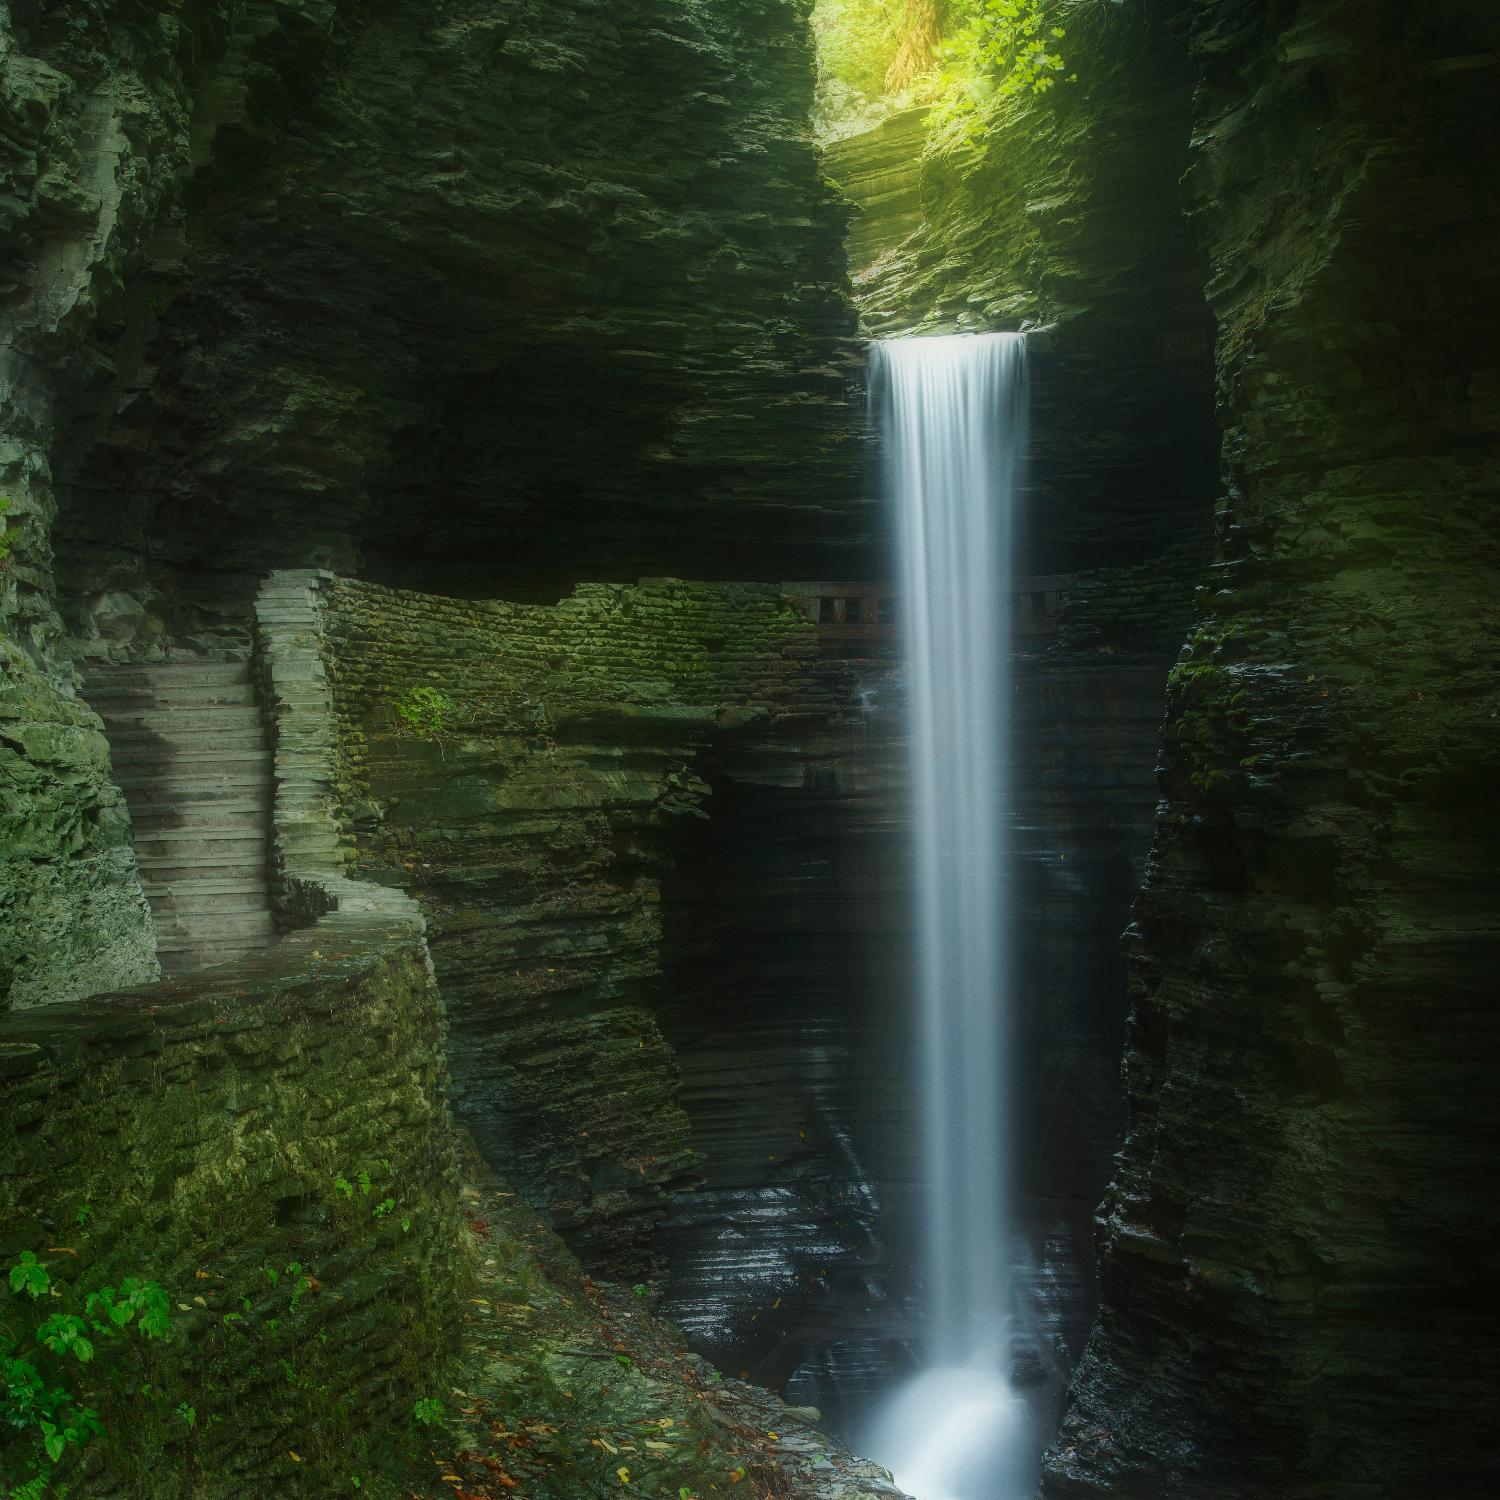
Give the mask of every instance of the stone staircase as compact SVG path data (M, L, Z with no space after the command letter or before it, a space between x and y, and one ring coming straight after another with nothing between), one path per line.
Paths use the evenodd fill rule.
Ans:
M153 910L163 973L176 976L239 959L274 942L277 932L271 908L267 865L273 793L273 762L265 725L246 662L187 662L95 667L86 675L85 698L104 720L116 782L123 789L132 817L135 847L144 889Z

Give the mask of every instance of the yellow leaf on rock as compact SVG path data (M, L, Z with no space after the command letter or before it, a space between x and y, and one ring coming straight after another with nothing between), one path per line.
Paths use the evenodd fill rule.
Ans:
M630 1483L630 1472L627 1467L622 1466L617 1469L617 1475L621 1483L627 1485Z

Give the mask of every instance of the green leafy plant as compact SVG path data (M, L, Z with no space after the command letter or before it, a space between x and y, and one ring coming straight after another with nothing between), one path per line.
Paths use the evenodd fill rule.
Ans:
M36 1340L55 1354L62 1356L72 1355L86 1364L94 1358L94 1346L87 1336L88 1324L81 1318L73 1314L53 1313L36 1331Z
M166 1294L156 1282L125 1277L118 1290L107 1286L89 1294L86 1300L86 1311L96 1331L105 1332L105 1325L93 1320L98 1316L105 1318L116 1329L124 1329L134 1321L144 1337L152 1339L170 1338L170 1304Z
M18 1263L9 1270L9 1283L12 1293L23 1293L35 1299L47 1294L51 1287L51 1278L49 1273L33 1252L27 1251L22 1254Z
M940 50L941 66L931 126L938 147L970 143L980 134L994 104L1022 93L1045 94L1062 81L1077 81L1055 46L1066 38L1065 28L1047 23L1048 0L951 0L952 24Z
M74 1364L92 1364L101 1341L114 1340L131 1328L145 1340L170 1338L170 1305L164 1290L154 1281L126 1277L118 1288L106 1285L86 1294L81 1313L72 1289L55 1286L50 1271L34 1252L27 1251L7 1271L11 1295L33 1300L61 1298L64 1305L49 1312L34 1329L34 1342L43 1352L34 1357L13 1335L8 1349L0 1345L0 1391L3 1395L2 1421L20 1434L30 1433L49 1464L57 1465L70 1448L81 1447L104 1431L98 1412L81 1402L68 1388L65 1371ZM12 1494L26 1495L36 1481L12 1488ZM48 1355L56 1366L49 1372L45 1365Z
M639 1282L632 1287L633 1294L637 1300L643 1300L648 1295L649 1289L647 1285Z
M933 144L940 151L977 138L996 101L1023 92L1042 94L1073 77L1057 48L1066 31L1053 20L1059 0L817 0L813 22L819 61L818 124L830 134L866 128L893 108L930 105Z
M407 688L393 700L393 708L398 721L405 731L423 739L436 739L445 733L455 712L455 705L447 695L438 689L427 685L414 685Z
M423 1426L441 1425L445 1419L443 1403L438 1398L428 1397L417 1400L413 1406L413 1419Z

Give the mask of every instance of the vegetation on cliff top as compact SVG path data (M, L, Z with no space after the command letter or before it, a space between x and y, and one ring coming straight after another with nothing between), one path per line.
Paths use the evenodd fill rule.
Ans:
M996 103L1020 92L1045 93L1061 80L1074 78L1056 47L1067 34L1057 23L1058 0L817 0L812 21L820 64L815 124L821 135L837 137L868 128L894 109L928 104L934 111L933 143L940 148L973 140Z

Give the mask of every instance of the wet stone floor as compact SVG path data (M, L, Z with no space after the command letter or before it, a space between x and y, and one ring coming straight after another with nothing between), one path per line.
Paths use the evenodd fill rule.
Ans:
M466 1313L464 1356L452 1390L444 1394L445 1419L429 1427L432 1480L412 1496L458 1500L620 1500L632 1494L667 1500L902 1500L884 1469L849 1453L819 1429L815 1410L788 1406L768 1391L722 1376L686 1347L679 1329L651 1313L652 1290L595 1283L524 1201L484 1175L473 1162L463 1202L475 1249L475 1279Z

